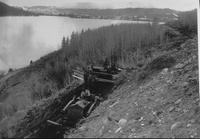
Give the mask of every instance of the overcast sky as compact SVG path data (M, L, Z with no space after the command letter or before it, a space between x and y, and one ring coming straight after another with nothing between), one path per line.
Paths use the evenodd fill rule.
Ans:
M80 7L87 8L124 8L131 7L158 8L169 8L182 11L189 10L196 8L197 8L198 4L198 0L0 0L1 1L5 2L10 5L15 6L34 6L38 5L47 6L52 6L65 7L70 8L75 7L82 8Z

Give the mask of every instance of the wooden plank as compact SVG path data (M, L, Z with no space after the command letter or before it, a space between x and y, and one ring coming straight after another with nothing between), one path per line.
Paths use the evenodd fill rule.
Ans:
M48 123L59 126L63 126L62 125L56 122L49 120L47 120Z
M115 81L104 79L100 78L96 78L97 81L101 82L105 82L114 83Z
M72 100L68 102L68 103L63 109L63 111L65 111L71 103L75 100L75 95Z
M83 78L85 76L83 75L78 73L74 73L74 75L78 76Z
M115 74L112 74L104 72L92 72L95 74L100 74L104 75L113 76Z
M73 72L76 72L80 74L84 74L84 72L82 71L77 70L73 70Z
M84 79L75 75L72 75L73 77L78 79L84 81Z
M93 66L93 71L106 71L104 68L104 67Z
M94 70L95 68L98 69L104 69L104 67L97 66L93 66Z

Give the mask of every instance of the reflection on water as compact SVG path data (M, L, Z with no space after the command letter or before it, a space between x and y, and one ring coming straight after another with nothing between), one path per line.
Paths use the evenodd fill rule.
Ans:
M70 36L73 31L81 31L82 29L86 29L90 28L91 29L112 24L122 23L126 23L131 21L108 20L92 19L74 19L66 17L55 17L42 16L38 17L0 17L0 70L6 70L9 68L19 68L29 64L30 60L36 60L42 56L59 48L60 48L60 44L63 36Z

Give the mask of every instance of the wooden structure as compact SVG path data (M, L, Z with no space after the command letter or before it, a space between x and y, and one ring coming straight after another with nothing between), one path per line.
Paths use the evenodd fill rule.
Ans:
M107 68L96 66L91 66L85 71L78 69L73 70L73 77L84 82L83 86L84 86L80 91L79 89L79 94L74 94L70 101L69 99L66 104L62 109L61 111L63 114L63 116L53 121L49 119L47 121L48 124L56 128L55 129L55 130L59 129L67 125L68 126L74 125L79 120L84 117L86 117L90 115L90 114L100 102L103 98L99 96L95 92L92 88L92 86L96 89L98 83L108 84L113 86L113 85L120 77L120 75L121 69L117 68Z
M112 69L111 68L107 69L103 68L105 67L93 66L89 72L88 71L89 75L84 75L87 74L83 71L77 70L73 70L73 72L74 72L72 76L75 78L83 81L86 82L84 79L84 76L89 76L90 80L92 79L92 82L100 82L111 83L115 83L115 81L119 78L119 74L121 71L121 69L120 68Z

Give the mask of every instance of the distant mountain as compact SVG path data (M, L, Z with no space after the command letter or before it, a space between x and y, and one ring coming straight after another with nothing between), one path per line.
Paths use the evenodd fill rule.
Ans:
M134 20L153 20L164 21L173 20L177 18L180 12L171 9L167 9L149 8L135 8L115 9L92 9L84 8L80 9L76 8L71 9L63 8L37 6L33 7L29 7L27 10L31 12L49 15L55 15L68 16L76 18L91 18L110 19L115 19Z
M71 13L78 15L88 15L92 17L96 17L111 18L117 18L130 19L134 19L143 20L141 19L147 20L148 19L152 20L156 18L160 20L164 20L176 18L176 16L178 13L177 11L169 9L165 9L149 8L127 8L123 9L71 9ZM69 11L70 10L65 9L61 12Z
M4 3L0 2L0 16L7 16L9 15L14 16L18 16L22 15L23 16L36 15L40 15L61 16L66 16L76 18L83 18L104 19L112 19L129 20L150 21L168 21L177 19L178 15L181 12L170 9L147 8L134 8L114 9L89 9L96 6L89 3L79 3L76 7L71 9L67 8L62 8L43 6L36 6L23 8L15 7L10 6ZM83 7L80 9L78 8Z
M22 16L29 15L34 15L36 14L26 11L25 12L22 8L14 7L10 6L2 2L0 2L0 16L19 16L24 15Z

